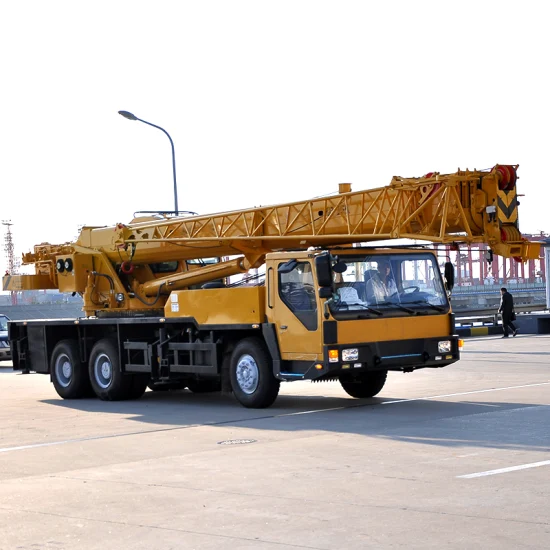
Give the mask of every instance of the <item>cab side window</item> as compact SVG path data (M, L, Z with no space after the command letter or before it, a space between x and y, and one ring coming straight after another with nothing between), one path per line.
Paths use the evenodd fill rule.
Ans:
M281 299L307 329L311 331L317 330L318 323L317 318L317 304L310 263L305 262L297 262L295 267L291 271L283 273L279 273L279 295Z

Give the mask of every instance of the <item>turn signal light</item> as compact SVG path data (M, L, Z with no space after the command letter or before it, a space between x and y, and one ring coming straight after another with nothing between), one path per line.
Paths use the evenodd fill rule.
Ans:
M459 339L458 342L458 346L459 350L462 350L464 346L464 341L463 339Z
M329 362L334 363L334 362L338 362L338 350L334 349L328 351Z

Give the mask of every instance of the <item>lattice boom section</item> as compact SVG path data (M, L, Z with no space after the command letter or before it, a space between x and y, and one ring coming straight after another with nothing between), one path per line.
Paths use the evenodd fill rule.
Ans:
M442 186L426 199L415 189L397 189L389 187L367 191L343 194L339 196L277 206L160 222L152 227L143 227L139 224L126 226L123 237L125 241L143 242L152 240L185 241L213 240L220 241L240 239L262 239L265 245L271 238L295 239L299 241L305 239L327 237L330 245L330 237L351 237L350 242L388 236L397 237L414 233L416 238L429 237L442 237L441 228L445 226L445 231L468 233L470 225L460 204L455 188Z

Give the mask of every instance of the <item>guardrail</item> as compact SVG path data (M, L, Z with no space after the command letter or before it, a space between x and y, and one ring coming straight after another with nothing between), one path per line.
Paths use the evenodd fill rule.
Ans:
M453 312L455 316L456 323L460 325L465 324L480 323L498 325L499 323L499 317L498 308L491 308L472 310L474 309L462 310L453 308ZM548 310L545 304L522 305L515 305L515 313L518 315L540 311L540 312Z

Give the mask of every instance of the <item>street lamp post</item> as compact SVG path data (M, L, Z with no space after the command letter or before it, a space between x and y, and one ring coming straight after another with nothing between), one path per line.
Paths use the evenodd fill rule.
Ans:
M176 180L175 154L173 141L171 137L167 131L163 128L159 126L146 121L137 117L133 114L127 111L117 111L120 115L130 120L137 120L160 130L165 133L169 140L171 145L172 155L173 180L174 192L174 203L175 209L174 214L178 215L179 211L178 206L177 187Z

